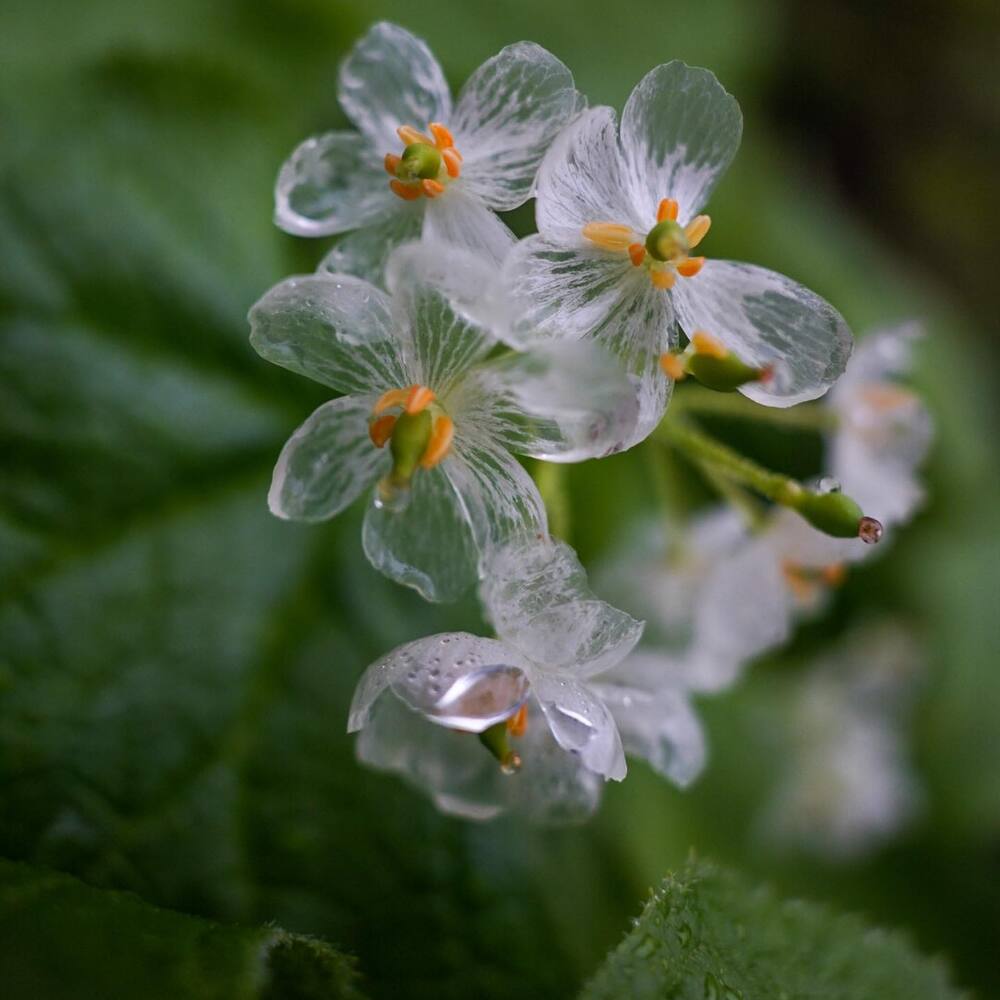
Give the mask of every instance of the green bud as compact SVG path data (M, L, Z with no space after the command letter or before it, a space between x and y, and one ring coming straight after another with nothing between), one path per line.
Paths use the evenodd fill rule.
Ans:
M407 484L416 470L429 442L432 430L432 416L430 410L426 408L415 414L402 413L398 418L393 428L390 440L390 449L393 460L391 478L396 487Z
M440 152L434 147L425 143L412 143L405 148L396 169L397 178L404 181L412 181L420 179L436 179L441 169L442 159Z
M794 509L817 529L831 536L841 538L857 538L864 515L860 507L852 498L840 492L830 492L820 493L804 490L793 504Z
M761 380L761 370L748 365L731 353L721 358L711 354L695 353L688 358L686 364L687 372L708 388L722 392L732 392L747 383Z
M521 766L520 757L510 749L508 741L508 731L506 722L498 722L477 735L482 744L500 764L503 771L508 774L516 772Z
M670 220L664 220L653 227L646 236L645 246L650 255L657 261L668 261L687 253L689 248L687 238L683 228L677 222Z

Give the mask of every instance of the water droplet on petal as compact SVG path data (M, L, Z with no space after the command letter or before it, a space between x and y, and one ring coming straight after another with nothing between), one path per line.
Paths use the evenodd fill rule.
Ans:
M376 509L383 510L392 513L400 513L408 507L411 497L411 489L407 486L398 486L387 478L380 481L375 490L373 502Z

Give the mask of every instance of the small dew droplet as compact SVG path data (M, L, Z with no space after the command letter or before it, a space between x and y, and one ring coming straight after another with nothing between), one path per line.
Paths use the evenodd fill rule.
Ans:
M521 769L522 763L520 756L511 750L504 758L501 762L501 770L504 775L512 775L516 773Z
M880 521L871 517L865 516L860 519L858 531L858 536L865 544L875 544L879 542L883 535L883 527Z
M839 493L842 489L841 483L836 478L830 477L822 477L818 484L818 491L821 493Z

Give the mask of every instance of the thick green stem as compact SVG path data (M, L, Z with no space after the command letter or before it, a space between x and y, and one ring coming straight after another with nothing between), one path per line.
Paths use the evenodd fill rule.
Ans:
M806 403L790 408L779 408L762 406L739 394L720 393L695 385L687 385L675 392L671 404L671 414L686 413L749 420L781 427L819 432L831 430L836 426L836 415L822 404Z

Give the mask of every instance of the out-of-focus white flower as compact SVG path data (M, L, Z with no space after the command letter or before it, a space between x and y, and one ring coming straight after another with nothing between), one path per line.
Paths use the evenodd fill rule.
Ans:
M742 131L741 109L710 72L675 61L653 69L631 93L618 128L612 108L597 107L584 112L557 137L538 170L536 216L540 234L520 242L507 258L504 275L510 301L507 336L516 344L534 343L538 337L598 338L612 347L639 384L642 403L634 441L643 439L661 418L671 387L660 368L660 357L677 345L675 316L689 337L706 330L714 350L733 352L760 376L740 390L767 406L787 406L822 395L843 371L853 342L843 318L820 297L782 275L748 264L710 260L693 254L708 232L711 219L700 211L737 151Z
M887 624L856 633L842 648L822 660L798 681L792 696L788 735L788 762L777 789L759 824L768 838L836 859L848 859L870 851L899 831L913 815L920 800L919 787L908 761L904 725L913 684L920 671L920 654L915 640L897 625Z
M477 578L481 556L509 537L547 531L543 505L533 482L509 452L569 462L615 450L634 417L635 396L613 359L596 350L550 350L485 360L496 341L475 319L475 300L490 268L459 251L415 243L398 249L388 263L389 295L352 276L314 275L287 279L270 290L250 311L251 343L264 358L346 394L319 407L286 443L276 466L268 501L273 514L286 519L320 521L334 516L375 483L374 500L366 514L363 533L364 550L374 567L432 600L453 600Z
M375 767L396 772L430 794L441 809L477 820L514 809L544 823L584 819L596 808L604 779L622 780L626 774L625 751L640 753L679 784L692 780L705 759L700 726L679 689L654 691L631 677L630 653L641 635L642 623L593 596L574 552L562 542L526 539L493 552L480 587L484 606L499 638L493 641L465 633L437 635L402 646L368 668L355 693L347 728L358 732L358 757Z
M579 99L569 70L544 48L526 41L508 46L477 69L466 83L454 105L441 68L425 43L397 25L380 21L357 42L340 67L339 102L358 130L329 132L312 137L298 147L281 169L276 186L275 221L288 232L308 236L353 233L338 243L320 269L357 275L379 283L388 253L395 245L422 235L464 247L499 264L515 238L493 212L514 209L530 197L539 161L552 139L578 109Z

